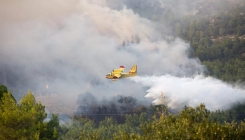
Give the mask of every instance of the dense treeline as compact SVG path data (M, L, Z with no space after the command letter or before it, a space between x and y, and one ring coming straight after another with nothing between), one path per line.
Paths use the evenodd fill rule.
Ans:
M4 85L0 85L0 93L1 97L0 104L0 138L3 139L60 139L137 139L218 139L241 139L245 137L245 124L244 120L245 108L245 104L236 104L232 109L225 111L219 110L212 112L206 109L204 103L195 108L185 106L183 110L178 113L170 113L173 112L164 105L152 106L146 106L140 105L143 109L138 109L139 106L135 98L128 96L118 96L117 101L118 103L117 114L105 113L111 107L110 103L101 105L95 102L93 104L87 105L87 111L90 113L83 112L79 109L77 110L81 112L71 117L71 121L59 126L59 119L57 115L52 115L52 118L48 122L43 120L48 116L45 112L45 107L39 103L36 103L35 98L30 91L17 103L11 94ZM89 101L93 100L93 96L87 93L87 96L81 96L78 102L89 100ZM97 110L103 105L105 110L102 109L102 114L89 114ZM90 107L98 106L96 109L89 110Z
M107 117L103 120L98 123L96 123L92 120L82 116L77 116L73 118L68 127L63 124L61 131L61 139L116 139L155 139L243 139L245 136L245 124L244 120L237 122L233 120L227 115L223 115L230 112L221 111L211 112L204 107L206 106L202 104L195 108L189 107L185 107L180 113L175 115L170 113L166 113L166 111L157 112L152 118L147 117L147 113L142 113L139 115L135 114L131 114L125 115L125 123L120 124L112 117Z
M89 93L80 95L77 102L80 104L77 114L73 116L71 122L61 126L60 131L60 139L126 139L192 139L243 139L245 136L245 121L244 123L245 115L245 104L238 103L228 110L218 110L212 112L206 109L204 103L195 108L185 106L183 110L177 113L171 113L174 112L163 105L153 106L148 106L138 105L137 101L135 98L128 96L118 96L112 99L115 100L113 107L111 108L112 102L102 103L98 103L93 95ZM143 109L139 111L138 106L143 106Z
M77 102L80 104L77 115L73 116L72 120L69 124L61 126L60 137L62 139L135 139L182 139L236 139L240 139L244 137L245 104L238 103L229 110L219 110L212 112L206 109L203 104L195 108L190 107L186 107L178 113L172 113L173 111L164 106L159 105L157 106L147 106L139 105L134 97L126 96L118 96L112 99L116 102L109 101L105 103L98 103L93 95L89 93L85 93L80 95ZM144 109L138 109L139 106L143 106ZM114 103L113 107L110 106ZM124 110L128 107L127 111Z

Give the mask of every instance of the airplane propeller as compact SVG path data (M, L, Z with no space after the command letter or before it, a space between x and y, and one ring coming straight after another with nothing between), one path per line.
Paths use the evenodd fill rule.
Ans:
M114 68L111 73L111 76L113 71L114 73Z

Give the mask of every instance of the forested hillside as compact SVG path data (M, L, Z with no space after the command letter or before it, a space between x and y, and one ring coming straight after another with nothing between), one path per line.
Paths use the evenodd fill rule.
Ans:
M215 13L209 13L208 16L206 12L202 13L197 13L194 15L186 16L182 18L177 18L173 20L168 20L169 24L175 25L174 29L176 37L180 37L189 42L193 50L191 57L197 57L201 60L203 64L207 66L210 75L226 81L244 81L245 79L245 21L245 5L243 4L241 5L234 5L226 9L226 7L221 7L220 11L211 10ZM211 9L207 8L208 11Z
M198 58L207 66L210 71L210 75L214 76L226 81L230 81L245 80L245 37L245 6L239 6L234 8L230 11L221 12L215 16L209 18L198 20L189 19L189 23L185 26L180 27L175 30L178 36L179 36L186 40L190 41L191 45L194 50L193 56Z

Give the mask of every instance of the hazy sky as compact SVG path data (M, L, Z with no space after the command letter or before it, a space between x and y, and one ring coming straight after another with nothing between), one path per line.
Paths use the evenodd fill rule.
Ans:
M7 85L11 83L11 75L14 75L19 80L14 82L20 88L33 90L34 95L36 91L45 91L47 84L50 92L57 93L68 93L67 96L73 96L73 93L82 93L86 91L90 92L98 97L113 96L120 94L129 95L143 99L145 95L152 96L143 88L145 80L142 76L147 76L150 89L154 89L156 85L162 87L171 84L167 95L172 98L177 97L178 93L187 94L192 87L201 86L198 90L193 89L192 91L196 96L178 97L178 101L189 101L191 106L203 102L210 103L205 101L206 93L201 91L202 89L211 88L206 91L216 92L220 95L223 90L216 90L225 86L229 86L221 82L218 85L212 84L208 87L202 87L202 84L191 84L187 86L185 80L182 80L181 76L191 77L198 75L204 71L205 67L200 64L198 58L190 59L187 53L191 46L180 39L168 42L161 38L154 23L145 18L141 17L132 10L123 5L122 1L118 1L122 5L120 9L111 9L105 1L97 0L52 0L45 2L34 0L25 0L21 1L13 0L0 0L0 62L2 79L6 79ZM105 75L121 65L125 66L125 70L128 71L134 63L138 65L138 79L136 83L134 78L128 79L124 79L113 82L105 78ZM232 90L232 87L226 94L229 99L235 91L239 95L245 91ZM164 80L157 82L152 82L153 76ZM216 108L224 106L224 102L220 101L218 106L212 108ZM161 88L153 94L160 94L160 90L164 92L165 88ZM168 79L176 81L176 86L174 81L168 82L163 79ZM66 102L75 102L77 97L74 97L74 101L70 100ZM215 79L209 79L212 81L218 81ZM216 87L212 91L212 85ZM164 77L169 74L171 77ZM152 95L154 91L150 90ZM193 105L192 102L198 102Z

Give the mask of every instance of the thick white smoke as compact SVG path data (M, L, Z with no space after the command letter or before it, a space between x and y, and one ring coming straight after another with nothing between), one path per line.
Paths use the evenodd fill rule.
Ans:
M120 94L135 96L139 99L144 97L145 91L141 84L136 83L127 79L123 79L116 82L106 79L105 75L121 65L126 67L125 71L129 70L133 64L138 64L138 75L155 75L159 76L167 74L178 76L192 76L203 72L203 66L199 63L198 59L190 59L187 54L191 46L179 39L169 42L161 38L154 24L150 21L134 13L134 11L125 7L119 10L112 9L108 7L106 1L96 0L51 0L47 2L42 2L35 0L26 0L22 1L10 0L7 1L3 0L0 5L0 66L5 68L0 69L2 73L0 79L5 79L5 85L14 85L19 88L30 89L33 91L47 91L57 93L66 93L67 98L67 102L76 102L77 94L87 91L97 95L97 97L112 96ZM179 79L179 86L188 85L183 79L169 76L169 80ZM148 77L148 81L152 87L149 89L154 89L160 82L152 82L152 78ZM175 94L175 86L169 86L169 91L167 95ZM149 95L154 94L160 94L161 90L155 91L151 91ZM140 78L137 82L144 84L146 79ZM183 101L187 100L194 97L187 96ZM183 94L187 92L185 88L182 89ZM204 101L196 99L197 103ZM209 81L216 81L214 78ZM201 81L205 79L198 79ZM176 99L181 100L181 98Z
M154 76L136 77L131 79L140 84L144 86L151 87L147 91L147 95L144 97L148 97L156 100L152 101L156 104L161 104L163 103L162 99L164 95L166 97L167 105L172 108L182 109L184 105L195 107L201 104L199 103L204 103L208 109L213 111L219 109L227 109L233 104L239 102L243 102L245 99L245 90L233 86L225 83L217 79L210 77L205 77L202 75L198 75L191 77L176 77L169 75L164 75L162 76Z

